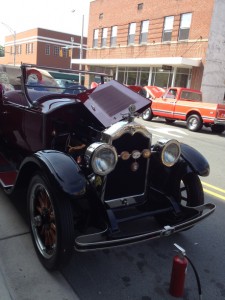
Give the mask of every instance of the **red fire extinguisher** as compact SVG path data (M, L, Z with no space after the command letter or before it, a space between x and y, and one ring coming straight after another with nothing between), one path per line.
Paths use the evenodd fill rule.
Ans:
M182 297L184 292L184 288L185 278L187 270L188 260L187 261L185 250L178 245L176 244L173 245L178 249L178 253L173 259L173 263L171 276L170 285L170 294L175 297Z

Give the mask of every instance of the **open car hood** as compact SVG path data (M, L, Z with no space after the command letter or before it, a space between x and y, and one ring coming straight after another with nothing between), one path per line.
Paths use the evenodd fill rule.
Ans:
M114 80L108 82L98 86L95 89L84 103L88 110L106 127L108 127L121 120L129 114L129 110L128 109L130 105L135 105L137 114L142 112L149 107L150 101L144 97L136 93L127 87L121 84Z
M153 98L153 99L162 97L164 95L166 90L163 88L156 86L145 86L144 88L147 92L149 97Z

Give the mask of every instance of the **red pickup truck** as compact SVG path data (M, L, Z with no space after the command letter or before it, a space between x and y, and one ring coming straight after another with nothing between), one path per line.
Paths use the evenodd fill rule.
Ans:
M192 131L197 131L201 130L202 126L211 127L212 132L218 133L222 133L225 129L225 104L212 103L202 102L202 95L201 91L180 87L171 87L166 91L161 88L154 86L145 86L144 88L147 94L147 97L151 99L151 104L149 108L143 113L142 118L145 120L150 120L154 117L164 117L167 123L172 123L176 120L181 120L186 121L187 128Z

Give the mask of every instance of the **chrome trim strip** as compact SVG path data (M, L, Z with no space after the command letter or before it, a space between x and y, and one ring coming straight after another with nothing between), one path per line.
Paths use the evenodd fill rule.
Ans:
M116 123L109 128L104 131L103 132L101 140L101 142L105 142L111 144L112 144L113 140L120 138L120 137L126 133L128 133L132 135L136 134L138 132L140 133L151 140L152 138L152 134L142 125L135 122L130 122L130 123L126 121L122 121L117 123Z

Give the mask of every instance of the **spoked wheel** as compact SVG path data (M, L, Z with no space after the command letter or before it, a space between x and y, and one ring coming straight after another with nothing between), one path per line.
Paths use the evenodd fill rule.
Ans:
M142 114L142 119L146 121L148 121L152 120L153 116L152 110L149 108L150 109L146 109Z
M46 178L37 173L31 180L28 190L28 196L27 200L28 204L28 212L30 223L31 233L34 246L40 260L46 269L52 270L58 268L66 262L72 253L74 238L74 230L72 214L69 199L61 199L56 195L55 195Z
M200 180L197 174L193 173L189 173L184 176L180 181L180 186L177 192L176 191L174 197L176 201L180 204L184 206L194 207L197 206L204 204L204 195L202 185ZM156 219L160 224L167 225L171 225L179 221L180 216L175 216L174 213L165 213L165 214L157 216L156 215ZM182 219L182 214L181 217Z

